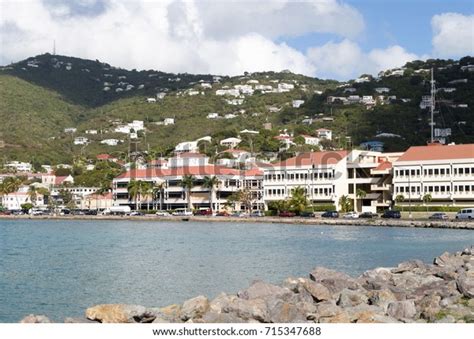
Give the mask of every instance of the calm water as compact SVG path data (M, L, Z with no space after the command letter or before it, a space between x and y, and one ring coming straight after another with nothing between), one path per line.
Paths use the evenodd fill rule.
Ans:
M87 307L101 303L126 303L159 306L180 302L200 294L212 297L222 291L235 293L256 278L278 283L288 276L305 276L318 264L356 275L377 266L390 266L407 259L418 258L428 262L444 251L456 251L474 243L474 231L396 228L308 226L278 224L198 223L107 221L16 221L0 220L0 322L16 322L29 313L45 314L59 322L66 316L81 316Z

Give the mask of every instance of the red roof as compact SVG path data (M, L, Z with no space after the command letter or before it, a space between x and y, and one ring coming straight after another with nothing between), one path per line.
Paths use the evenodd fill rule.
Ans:
M67 180L68 176L56 176L55 179L55 185L61 185L65 180L66 178Z
M242 174L242 171L221 166L211 165L207 165L205 166L190 166L164 169L160 168L139 169L133 170L128 171L115 178L118 179L124 178L143 179L150 179L154 177L175 176L191 175L198 176L205 176L222 175L237 176Z
M474 159L474 144L451 145L432 144L428 146L413 146L408 149L400 158L398 158L397 162L410 161L418 161L441 160L466 159Z
M373 170L377 171L381 171L389 169L393 168L392 167L392 163L388 161L385 161L381 163Z
M244 176L263 176L263 171L257 168L253 168L248 170L247 169L244 173Z
M155 160L151 160L150 163L151 165L155 165L166 164L168 163L168 161L164 159L157 159Z
M221 152L222 153L250 153L249 151L238 149L228 149Z
M317 132L326 131L331 131L331 130L323 128L320 128L316 130Z
M87 195L87 198L91 199L100 200L109 200L113 199L113 197L112 192L109 192L105 194L95 194L95 193Z
M99 160L107 160L112 158L113 157L108 154L100 154L95 157Z
M279 163L275 164L275 166L297 166L320 165L329 165L336 164L348 155L348 151L335 151L317 152L303 153L297 156L283 161Z
M275 136L274 138L278 140L292 140L293 138L289 136Z

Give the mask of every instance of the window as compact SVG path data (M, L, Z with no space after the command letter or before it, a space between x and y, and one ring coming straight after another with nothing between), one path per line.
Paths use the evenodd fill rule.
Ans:
M445 169L440 169L440 174L443 175L445 174Z
M434 170L430 169L429 168L428 173L430 176L433 175L433 171Z
M427 176L427 171L428 170L424 169L424 175Z
M446 175L449 175L450 174L450 170L448 167L446 170Z
M421 173L420 169L417 169L416 171L416 175L419 176L420 176L420 171Z
M459 175L463 175L464 173L464 169L463 168L459 168L458 171Z
M434 169L434 175L439 175L439 169Z
M443 194L445 191L445 186L441 186L440 189L440 190Z
M415 170L413 170L415 169L411 170L411 176L415 176Z
M470 174L470 168L465 168L465 174L468 175Z

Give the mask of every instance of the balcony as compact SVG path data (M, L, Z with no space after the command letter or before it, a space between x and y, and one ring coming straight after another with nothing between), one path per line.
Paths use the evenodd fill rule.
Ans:
M389 184L384 184L380 186L377 184L372 184L371 186L371 190L374 191L389 191L391 189L391 185Z

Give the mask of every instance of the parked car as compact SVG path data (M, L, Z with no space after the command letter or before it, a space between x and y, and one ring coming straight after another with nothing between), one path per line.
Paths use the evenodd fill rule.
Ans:
M157 216L166 217L166 216L170 216L170 214L166 211L158 211L154 214Z
M257 210L259 211L254 211L250 213L250 217L264 217L265 215L263 211Z
M378 214L370 212L364 212L360 214L359 213L359 218L374 218L378 217Z
M352 211L352 212L345 213L343 216L344 219L357 219L359 218L359 214L356 212Z
M456 214L455 218L458 219L474 219L474 208L464 208L466 209L462 209Z
M198 209L200 210L196 210L192 213L195 215L200 216L212 216L213 213L211 209Z
M183 209L177 209L171 214L174 216L192 216L193 214L193 212L185 208Z
M26 214L24 211L20 210L12 210L10 211L11 215L22 215Z
M445 220L449 219L448 215L446 213L442 212L437 212L439 213L435 213L430 216L429 215L429 219L434 220Z
M392 218L396 219L400 219L401 217L400 211L394 210L386 210L382 216L382 218L388 218L388 219Z
M227 217L231 215L229 213L225 211L220 211L222 212L219 212L215 215L221 217Z
M301 212L299 216L305 218L313 218L315 217L315 213L310 211L305 211Z
M4 211L0 211L0 215L10 215L11 214L10 211L6 210L2 210Z
M339 213L336 211L328 211L324 212L321 216L321 217L326 218L339 218Z
M293 212L287 211L283 211L279 213L279 217L295 217L296 214Z
M85 215L91 215L93 216L98 215L98 210L86 210L85 213Z
M240 212L238 211L231 214L232 217L247 217L248 215L248 214L244 212Z
M44 211L37 209L31 209L29 212L30 215L39 216L44 215Z
M131 212L129 215L132 216L142 216L146 215L142 212L136 211Z

